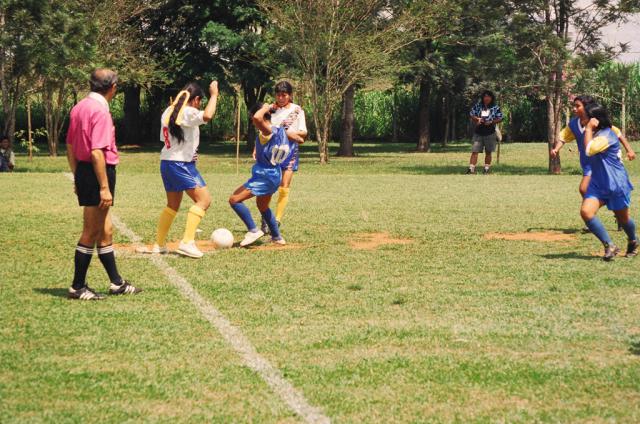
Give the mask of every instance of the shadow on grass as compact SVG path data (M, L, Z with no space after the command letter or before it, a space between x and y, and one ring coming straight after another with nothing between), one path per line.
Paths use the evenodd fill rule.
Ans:
M597 260L601 261L603 259L597 256L585 255L574 252L564 253L550 254L538 255L546 259L559 260L573 259L586 260L592 261Z
M634 354L632 355L640 356L640 338L639 336L635 336L629 340L629 353Z
M34 288L33 291L40 294L45 295L56 297L64 298L68 298L67 297L68 290L64 288Z
M542 231L557 232L565 234L581 234L585 233L580 229L578 229L572 228L574 229L558 228L536 227L531 227L526 230L526 232L540 232Z
M419 165L401 166L396 169L404 173L423 175L435 175L458 174L462 175L466 173L467 166L464 162L459 165L433 166L434 165ZM491 173L498 175L549 175L547 167L543 166L525 166L503 165L494 165ZM482 176L481 168L476 175L470 175L469 178Z

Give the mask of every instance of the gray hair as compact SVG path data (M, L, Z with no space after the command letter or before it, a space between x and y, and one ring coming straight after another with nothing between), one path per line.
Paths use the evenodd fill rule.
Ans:
M105 93L118 82L118 78L117 73L109 69L103 68L99 68L94 70L91 74L90 81L90 88L92 92Z

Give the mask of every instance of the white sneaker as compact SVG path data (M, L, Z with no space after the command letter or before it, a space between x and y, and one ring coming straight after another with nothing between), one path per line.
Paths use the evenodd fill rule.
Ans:
M250 245L254 243L259 239L264 236L264 232L260 230L259 230L255 232L247 232L244 238L240 243L240 247L245 247Z
M286 243L285 239L281 237L280 239L273 239L270 241L274 244L279 245L286 245Z
M168 253L168 250L166 246L162 246L162 247L157 244L154 244L152 248L150 249L146 246L142 246L137 248L136 251L137 253L150 254L164 254Z
M176 252L181 255L189 257L198 259L202 257L203 253L199 250L194 241L189 242L191 243L184 243L181 241L178 248Z

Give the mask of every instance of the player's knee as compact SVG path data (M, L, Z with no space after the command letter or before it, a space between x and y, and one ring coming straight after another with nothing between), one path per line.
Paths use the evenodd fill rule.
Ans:
M582 207L580 211L580 212L582 219L586 222L592 220L595 215L592 211L584 207Z
M232 195L232 196L229 197L228 201L231 206L232 206L238 203L238 201L236 197Z

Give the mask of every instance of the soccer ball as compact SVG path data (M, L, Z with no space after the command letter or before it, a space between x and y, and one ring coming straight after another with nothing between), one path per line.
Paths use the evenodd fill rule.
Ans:
M224 249L232 247L234 243L234 238L232 233L228 230L224 228L219 228L214 231L211 235L211 239L217 249Z

